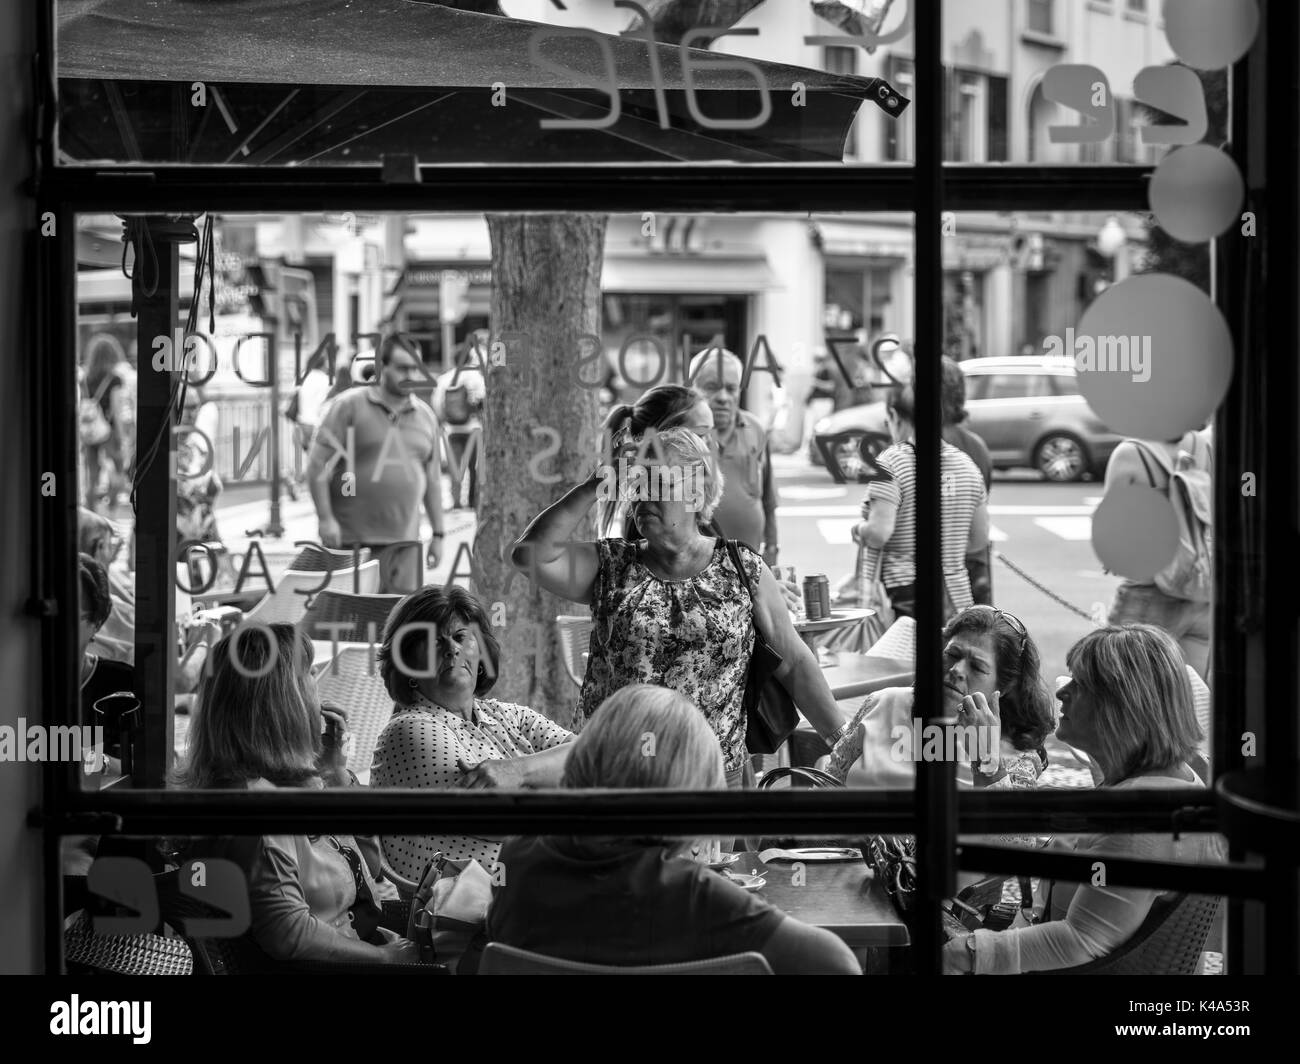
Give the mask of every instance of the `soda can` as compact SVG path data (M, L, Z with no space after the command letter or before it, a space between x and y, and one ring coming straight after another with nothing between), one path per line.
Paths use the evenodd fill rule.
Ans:
M812 577L816 582L822 619L831 617L830 587L828 578L824 575L819 574Z
M822 620L825 615L822 606L821 590L819 586L817 577L809 576L803 582L803 593L806 619L810 621Z

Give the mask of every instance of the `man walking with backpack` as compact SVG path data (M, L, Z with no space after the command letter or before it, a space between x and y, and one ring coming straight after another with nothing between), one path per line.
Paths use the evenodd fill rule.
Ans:
M1124 440L1113 452L1106 469L1105 490L1109 493L1116 484L1141 484L1167 496L1178 519L1179 543L1173 560L1148 581L1124 580L1118 588L1108 616L1108 623L1145 622L1164 629L1178 642L1185 660L1203 679L1207 679L1212 627L1211 604L1213 576L1212 553L1212 461L1211 430L1191 431L1174 441Z

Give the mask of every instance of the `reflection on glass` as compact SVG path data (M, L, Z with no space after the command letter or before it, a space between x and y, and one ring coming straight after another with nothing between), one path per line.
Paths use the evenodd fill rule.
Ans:
M911 220L901 215L611 215L590 245L602 291L582 296L574 350L536 378L531 367L548 352L527 330L494 331L488 312L517 249L491 241L482 215L230 215L217 221L217 332L192 344L191 385L175 415L177 617L148 616L148 631L175 625L174 764L184 765L201 676L215 643L243 625L294 623L313 641L310 673L318 698L354 713L348 768L366 780L395 700L373 661L399 596L422 585L473 588L505 661L490 697L536 713L568 732L591 659L591 629L563 627L555 651L546 638L555 623L504 586L508 546L552 496L539 494L519 524L503 530L501 561L483 542L481 511L465 504L536 491L531 468L492 465L488 441L513 431L510 454L542 457L532 468L571 485L598 459L599 426L613 403L638 400L653 387L688 382L691 357L711 347L737 352L741 365L737 401L766 437L772 474L742 461L728 481L764 517L770 475L776 565L826 577L834 593L831 629L805 634L815 654L837 663L820 671L842 713L853 716L869 692L909 690L912 681L907 609L892 628L863 596L871 573L864 529L890 500L884 452L901 444L889 401L910 374ZM946 239L945 374L945 440L972 462L987 502L985 547L953 543L958 605L988 601L1021 619L1041 652L1043 676L1063 675L1068 648L1105 618L1141 619L1116 598L1138 594L1099 561L1091 542L1105 471L1123 437L1090 407L1073 346L1087 310L1137 273L1165 270L1205 284L1204 262L1144 220L1123 214L960 214ZM358 448L356 490L368 514L380 489L402 494L419 524L412 536L329 544L310 469L315 452L341 498L351 459L340 422L337 448L322 434L350 391L380 416L373 450ZM130 546L143 515L109 494L112 466L104 457L82 549L108 567L111 610L90 652L116 639L129 669L136 629ZM131 346L153 349L128 326L129 284L119 273L89 264L78 274L84 350L129 369ZM414 493L396 452L381 464L387 410L410 420L409 458L434 425L440 512ZM1091 784L1089 758L1048 735L1039 786ZM1209 609L1194 596L1161 620L1199 674L1196 646ZM514 319L552 328L551 274L537 270L517 293ZM812 729L793 740L808 765L832 753ZM891 566L882 581L896 615L911 577ZM472 754L466 763L531 756L521 746ZM112 221L86 216L82 232L106 241ZM553 426L560 445L547 457L548 438L529 434L535 425ZM182 310L195 266L182 260ZM1163 476L1153 465L1154 490L1168 506ZM270 455L278 447L282 480L272 481ZM878 753L888 760L893 738L885 727ZM454 758L437 785L457 785ZM384 381L396 373L404 379L389 399ZM854 662L867 649L875 652L865 673ZM1169 594L1146 579L1140 595ZM279 411L265 382L279 380ZM586 432L590 451L569 444ZM1144 384L1130 381L1139 408Z
M854 121L865 104L894 123L911 102L886 81L873 46L859 53L863 25L816 48L827 26L810 4L710 5L692 20L689 4L657 9L653 25L644 25L639 5L598 4L570 10L546 4L512 5L506 17L434 4L390 2L364 11L339 2L305 20L266 0L239 0L216 7L183 0L142 8L125 0L61 0L58 9L59 142L64 162L271 165L375 164L387 156L413 157L421 163L730 160L738 162L880 160L875 128Z

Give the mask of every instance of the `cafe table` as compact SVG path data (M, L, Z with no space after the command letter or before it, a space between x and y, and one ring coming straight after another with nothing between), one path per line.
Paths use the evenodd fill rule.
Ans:
M913 681L913 662L862 654L839 652L837 665L821 670L842 712L850 716L859 708L862 698L871 693L885 688L910 685ZM810 723L801 715L795 731L775 756L775 765L812 765L820 757L831 751Z
M820 663L824 668L833 667L836 662L836 654L819 649L821 643L832 633L836 633L854 626L865 625L869 619L876 615L876 611L868 608L834 608L828 616L809 620L802 609L793 618L794 627L807 646L817 654Z
M755 851L742 852L731 870L741 874L758 872L766 881L756 894L792 918L831 931L852 949L867 973L900 968L911 938L889 895L861 859L831 861L774 859L765 864Z

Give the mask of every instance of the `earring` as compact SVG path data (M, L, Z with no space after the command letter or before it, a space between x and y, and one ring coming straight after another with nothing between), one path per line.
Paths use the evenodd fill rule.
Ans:
M414 677L410 677L408 680L408 686L413 689L418 688L419 684L418 679Z

